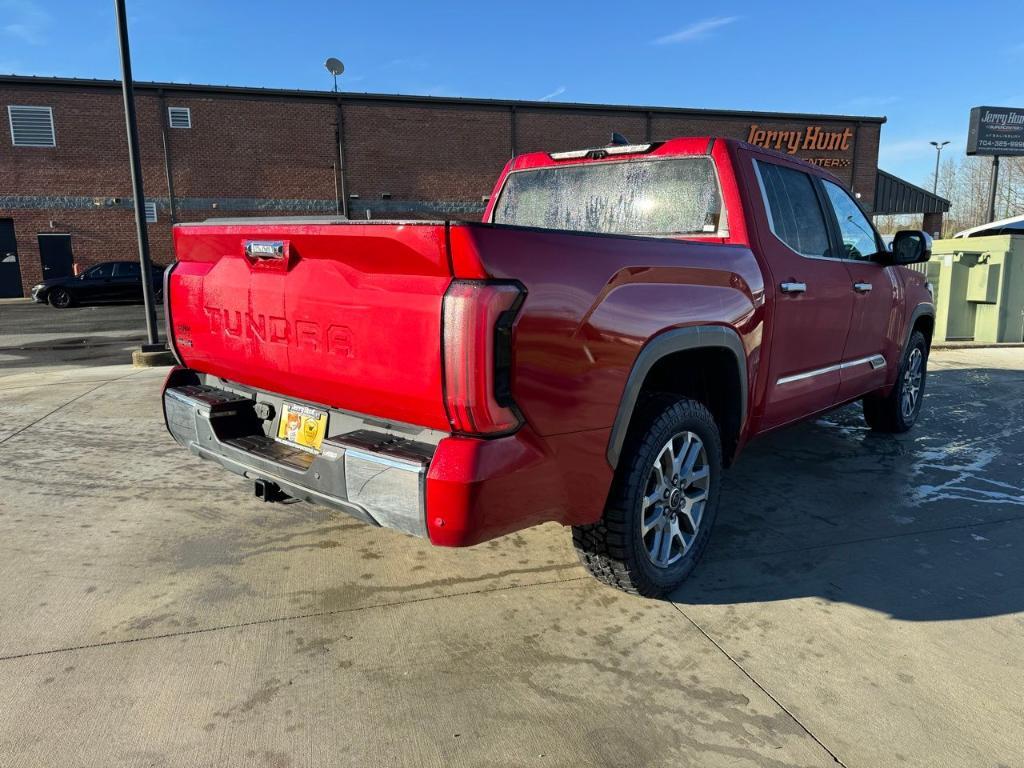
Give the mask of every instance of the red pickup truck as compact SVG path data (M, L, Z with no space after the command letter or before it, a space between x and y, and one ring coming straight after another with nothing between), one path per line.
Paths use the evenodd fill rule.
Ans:
M644 595L664 594L685 579L705 548L718 506L721 474L752 437L859 399L873 429L898 433L911 428L920 411L935 310L924 276L901 265L928 260L931 244L924 232L904 230L887 249L856 201L833 176L814 166L734 140L702 137L517 156L500 175L482 223L431 221L218 220L175 226L176 262L166 271L164 291L169 338L181 364L168 377L162 398L168 430L187 449L250 480L263 500L300 499L337 508L373 524L428 538L438 546L468 546L551 520L573 527L574 544L589 572L610 585Z

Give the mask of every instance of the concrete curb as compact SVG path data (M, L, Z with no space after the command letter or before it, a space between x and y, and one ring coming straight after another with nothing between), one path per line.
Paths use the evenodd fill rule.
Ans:
M933 343L931 347L934 350L953 350L976 349L1005 348L1024 348L1024 342L941 342L939 343Z
M134 350L132 353L132 362L134 367L143 368L166 366L171 366L175 364L175 359L172 353L168 350L149 352L145 352L141 350Z

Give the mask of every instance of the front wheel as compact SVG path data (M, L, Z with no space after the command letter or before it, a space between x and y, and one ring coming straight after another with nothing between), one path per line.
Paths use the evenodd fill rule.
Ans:
M874 395L863 398L863 407L865 419L871 429L878 432L893 433L902 433L911 429L919 416L922 404L927 373L927 364L929 349L926 337L919 331L915 331L911 336L902 360L896 383L887 397Z
M718 428L708 408L695 400L660 397L650 400L637 417L641 426L632 431L622 454L610 496L601 520L594 524L573 527L573 541L581 562L596 579L632 594L654 597L673 591L687 578L705 549L717 511L722 461L721 441Z
M48 299L51 306L58 308L66 308L71 306L73 302L72 296L68 290L63 288L57 287L50 291Z

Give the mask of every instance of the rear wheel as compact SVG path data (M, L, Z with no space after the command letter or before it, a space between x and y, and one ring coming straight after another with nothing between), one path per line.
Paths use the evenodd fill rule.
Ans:
M865 397L863 401L864 416L867 423L874 431L890 433L902 433L911 429L919 416L922 404L927 371L927 362L929 350L926 337L919 331L915 331L912 335L905 351L896 383L887 397L872 396Z
M649 401L638 415L640 426L632 432L621 457L615 481L602 519L595 524L573 527L574 544L583 565L599 580L621 590L646 596L660 596L678 587L688 576L705 549L717 511L722 459L721 442L717 425L707 408L694 400L659 397Z
M49 292L48 299L51 306L58 308L66 308L71 306L73 302L72 296L68 290L60 287L56 287Z

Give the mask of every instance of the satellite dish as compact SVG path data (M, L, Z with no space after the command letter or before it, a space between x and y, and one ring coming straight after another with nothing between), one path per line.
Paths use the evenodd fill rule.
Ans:
M330 57L326 59L324 66L333 76L338 76L344 73L344 65L340 59L334 57Z

